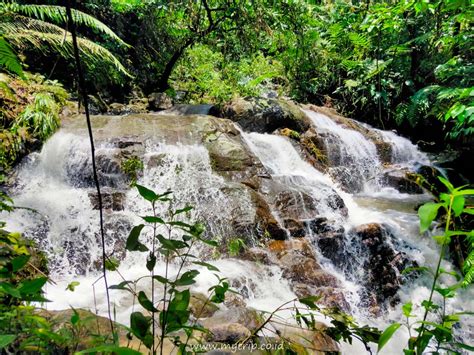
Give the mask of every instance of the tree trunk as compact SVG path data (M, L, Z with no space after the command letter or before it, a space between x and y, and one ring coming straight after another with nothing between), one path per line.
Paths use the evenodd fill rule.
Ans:
M182 56L187 48L191 46L195 41L192 39L188 39L180 48L176 50L166 65L164 70L160 77L159 83L157 88L159 92L163 92L170 88L169 79L172 73L174 68L178 61Z

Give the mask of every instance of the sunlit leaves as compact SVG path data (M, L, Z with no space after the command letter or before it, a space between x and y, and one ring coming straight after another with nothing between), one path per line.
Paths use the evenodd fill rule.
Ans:
M377 352L381 352L380 351L387 343L392 337L396 331L400 328L401 324L397 323L394 323L387 327L381 335L378 344Z
M439 208L443 205L439 203L427 203L423 205L418 209L418 213L420 220L420 233L427 231L431 224L433 222L437 215Z

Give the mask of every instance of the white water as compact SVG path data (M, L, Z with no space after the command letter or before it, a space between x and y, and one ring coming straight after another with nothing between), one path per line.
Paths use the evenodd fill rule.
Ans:
M64 309L70 306L95 309L93 286L99 275L94 266L100 256L97 211L92 210L88 194L92 187L83 183L84 168L89 164L89 146L83 136L61 130L48 141L41 152L30 155L29 159L18 171L17 184L12 193L17 205L36 209L38 213L21 210L0 217L7 219L7 229L23 232L38 241L41 248L47 251L52 262L52 275L58 284L48 286L47 297L55 301L47 306L51 309ZM418 235L417 216L410 208L427 197L397 193L394 189L367 183L382 167L373 144L359 133L339 126L327 117L318 114L312 117L316 127L338 137L338 155L366 182L363 193L355 195L342 191L338 184L303 160L287 138L253 133L243 134L245 141L271 174L273 180L287 187L297 196L303 193L310 195L316 202L319 214L348 229L361 224L375 222L388 224L398 239L413 247L403 250L421 265L434 265L438 251L430 239ZM173 190L180 205L190 204L196 207L189 218L208 220L209 234L217 238L227 237L232 232L230 222L234 208L245 210L252 209L249 196L240 192L229 197L222 190L235 186L213 172L207 150L201 144L164 144L159 141L147 140L145 144L145 172L138 182L159 191ZM238 291L245 294L247 305L270 312L295 296L286 280L281 277L281 270L275 266L270 267L236 259L222 259L212 261L231 282L239 286ZM132 190L126 193L125 211L106 214L106 222L112 227L107 236L108 252L122 249L129 228L140 221L138 216L149 213L149 206ZM398 306L383 317L375 320L362 309L357 308L360 300L356 274L351 281L328 260L320 257L325 269L334 274L341 280L354 314L361 323L367 322L383 327L401 315ZM378 131L393 148L393 163L409 166L427 162L426 156L419 152L413 144L391 132ZM144 266L144 255L128 253L118 270L128 281L148 273ZM427 280L421 278L400 290L401 301L411 300L415 303L427 297ZM130 296L121 291L111 291L111 298L117 309L117 321L128 323L127 315L133 307ZM408 335L401 330L384 350L383 354L400 354ZM466 292L455 302L447 305L451 310L474 310L473 295ZM214 276L206 269L202 269L194 290L204 292L215 282ZM96 282L95 295L99 314L106 315L105 296L102 280ZM347 218L335 210L327 200L335 193L341 196L348 210ZM356 344L343 346L344 354L362 354L366 351ZM103 142L97 149L105 154L113 154L115 147ZM72 279L80 282L74 295L64 290ZM122 280L118 273L109 273L109 284L116 284ZM177 272L172 266L170 274ZM162 263L156 269L163 270ZM166 209L162 206L158 214ZM149 285L141 284L146 290Z

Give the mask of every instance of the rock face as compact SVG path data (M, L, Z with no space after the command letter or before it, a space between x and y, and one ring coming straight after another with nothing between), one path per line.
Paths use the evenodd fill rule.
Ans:
M424 192L422 188L417 184L415 180L410 178L410 172L406 170L395 169L385 172L383 175L382 180L386 185L391 186L395 188L399 191L403 193L416 194L420 194Z
M298 107L292 102L279 99L255 98L249 99L237 98L225 106L222 111L222 116L228 118L237 123L246 131L265 133L270 133L279 128L289 128L297 132L304 132L310 125L308 119Z
M351 308L344 297L340 282L336 277L324 270L316 260L313 248L306 238L300 239L293 239L286 241L274 241L269 244L269 248L275 255L277 259L277 263L283 271L282 276L289 281L294 291L298 297L305 297L315 295L321 295L320 304L332 307L338 307L347 311Z
M393 245L401 245L386 226L374 223L359 226L350 231L347 239L343 233L332 232L322 233L317 242L322 254L342 269L348 271L350 275L360 275L361 279L356 281L362 283L367 291L369 305L375 303L382 304L386 301L396 301L395 296L404 279L400 272L407 267L414 265L404 252L398 252ZM353 261L348 264L348 260Z

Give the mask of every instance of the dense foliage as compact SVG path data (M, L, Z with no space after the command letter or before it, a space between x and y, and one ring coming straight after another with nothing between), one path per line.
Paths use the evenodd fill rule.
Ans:
M203 0L199 1L174 0L170 1L153 0L145 2L115 0L109 1L90 1L84 6L106 22L132 45L133 49L124 56L136 78L135 85L146 93L172 88L185 91L191 101L222 102L233 95L262 94L251 87L241 88L247 84L268 83L298 100L334 106L344 113L383 127L400 127L407 132L432 139L443 129L450 142L472 139L473 130L472 75L472 4L464 0L373 2L358 2L345 0L316 2L300 0L275 2L266 0L250 1ZM435 130L416 131L412 128L431 127ZM254 65L254 61L267 64L262 66Z

